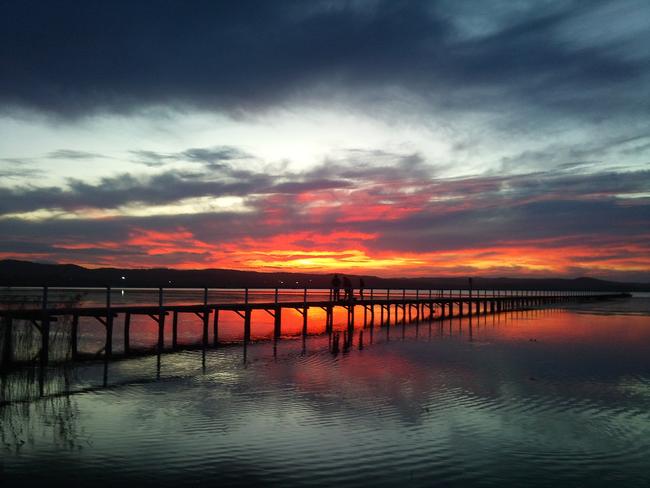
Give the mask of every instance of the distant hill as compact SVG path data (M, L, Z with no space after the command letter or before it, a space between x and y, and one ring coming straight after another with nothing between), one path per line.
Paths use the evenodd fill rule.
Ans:
M108 268L90 269L70 264L46 264L13 260L1 260L0 265L0 286L63 286L164 287L261 287L300 288L307 287L328 288L332 274L318 274L275 272L267 273L222 269L180 270L163 268L141 269L128 269ZM528 278L478 278L473 278L473 288L478 289L526 289L616 291L650 291L650 283L624 283L588 278L565 279L547 278L536 279ZM362 275L367 288L382 288L459 289L468 287L468 278L423 278L382 278L374 276ZM356 287L360 275L350 275Z

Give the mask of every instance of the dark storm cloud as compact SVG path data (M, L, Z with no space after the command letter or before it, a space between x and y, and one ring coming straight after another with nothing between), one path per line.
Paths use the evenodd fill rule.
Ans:
M236 147L224 145L204 148L190 148L180 152L164 153L148 150L133 150L129 152L134 159L133 162L139 163L151 167L158 167L168 163L182 161L199 163L210 169L222 169L227 167L223 164L227 162L256 159L253 156Z
M6 108L26 108L66 117L74 117L103 111L128 112L154 105L194 107L219 110L258 110L297 98L329 97L333 92L361 98L379 90L401 88L441 106L475 110L479 106L500 110L506 101L602 118L619 112L642 113L648 109L647 56L624 36L613 36L604 44L592 45L559 36L560 30L608 2L559 2L550 9L533 2L523 15L514 16L498 30L475 36L459 35L457 22L439 2L417 1L338 2L198 1L125 1L99 2L11 0L0 3L0 104ZM616 2L621 11L634 9L637 16L650 15L647 3ZM482 1L475 3L488 20L492 14Z
M53 159L74 160L83 160L103 158L108 157L101 154L90 152L67 149L58 149L60 150L53 151L47 154L47 158Z
M39 175L41 171L31 166L33 162L31 159L21 158L0 158L0 177L7 180L12 179L20 179Z
M342 178L347 178L364 181L385 181L409 179L430 179L433 175L432 167L426 164L424 159L419 153L403 154L379 150L371 150L352 149L344 151L343 157L335 158L329 158L321 165L313 169L309 173L312 178L326 177L335 174Z
M68 179L68 188L24 186L9 188L0 186L0 214L45 209L79 210L86 208L112 209L129 203L162 204L193 197L210 196L215 197L237 195L246 195L271 184L267 175L237 172L238 176L246 176L232 181L215 180L207 177L206 173L170 170L150 177L135 176L127 173L112 177L104 177L96 185L75 179Z
M630 156L643 154L650 146L650 135L646 133L641 133L633 136L629 135L603 138L598 138L578 144L563 144L553 143L541 149L531 150L526 150L520 153L500 158L500 171L506 173L519 170L523 167L547 167L554 166L560 169L576 169L580 167L595 166L606 160L610 161L610 167L616 162L617 166L625 165Z
M146 150L131 150L130 153L132 157L134 162L150 167L159 167L174 159L172 154L165 154L154 151Z
M12 169L4 168L0 168L0 178L11 179L21 179L26 177L30 177L40 175L41 171L31 168L16 168Z
M248 159L254 159L252 156L236 147L228 146L218 146L210 148L194 148L188 149L178 154L178 157L187 161L203 163L208 167L212 169L220 169L224 167L224 162Z

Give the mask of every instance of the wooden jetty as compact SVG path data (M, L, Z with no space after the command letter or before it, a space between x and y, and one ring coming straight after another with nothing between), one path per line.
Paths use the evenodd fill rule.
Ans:
M164 304L164 289L158 289L158 303L154 305L115 305L111 303L111 288L106 288L106 306L79 307L73 306L50 306L48 300L48 288L43 286L41 308L0 309L0 317L4 325L2 366L8 366L14 361L13 328L14 321L29 321L40 334L40 363L45 366L49 360L50 333L51 323L70 316L72 359L78 356L79 318L90 317L101 323L105 330L105 344L103 354L105 358L113 358L113 333L118 316L123 316L123 357L132 354L131 341L131 318L136 315L147 316L158 325L157 354L165 352L165 331L171 318L171 351L178 348L179 314L194 314L202 323L202 348L219 347L219 312L224 311L234 312L243 319L243 345L248 344L251 338L251 317L254 310L266 311L273 319L274 326L273 337L277 340L282 334L282 310L295 309L302 315L302 335L308 335L308 315L311 308L322 308L326 314L326 332L332 334L335 308L343 308L347 313L347 337L351 338L355 325L355 311L362 310L360 320L364 327L385 326L413 321L441 319L500 313L568 302L603 300L631 296L623 293L532 290L507 291L497 290L410 290L366 289L362 295L351 300L333 300L328 290L315 290L303 289L300 299L285 300L286 296L280 295L288 290L275 289L265 290L264 297L273 292L273 301L258 301L245 289L238 289L243 299L220 303L209 303L208 287L203 289L203 302L195 304ZM291 289L291 295L295 298L297 290Z

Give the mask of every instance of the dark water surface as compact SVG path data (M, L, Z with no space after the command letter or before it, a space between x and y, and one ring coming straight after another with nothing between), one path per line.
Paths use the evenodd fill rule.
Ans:
M364 329L364 349L358 349L358 336L351 350L331 355L326 335L279 341L276 347L266 341L249 346L245 365L240 345L209 351L203 370L200 350L162 355L159 368L155 356L111 362L89 362L47 370L43 399L22 401L38 390L36 370L18 370L2 377L0 417L2 486L55 486L133 484L148 486L175 486L193 483L220 486L436 486L650 486L650 316L647 298L635 298L606 305L576 305L564 310L540 310L449 321Z

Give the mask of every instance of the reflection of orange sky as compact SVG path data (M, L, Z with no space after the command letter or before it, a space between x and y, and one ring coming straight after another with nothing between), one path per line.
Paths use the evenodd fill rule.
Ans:
M310 232L277 235L262 239L245 238L236 243L231 242L214 244L200 240L190 231L182 228L170 233L135 229L124 242L111 241L91 242L63 242L54 247L67 250L120 250L120 258L107 255L92 262L82 263L92 267L109 265L126 267L165 266L187 269L208 268L227 268L264 271L341 272L364 272L387 276L448 275L466 276L468 272L487 275L500 274L537 276L566 274L575 269L588 269L595 274L625 271L640 272L650 270L650 246L638 242L634 243L607 242L600 246L587 242L578 246L579 238L548 239L536 241L505 241L500 245L472 248L415 253L396 250L373 250L373 242L378 238L377 234L351 231L326 234Z
M645 344L650 337L650 330L648 326L648 317L644 315L615 315L582 314L563 311L543 311L515 312L511 314L506 314L499 318L499 327L485 327L479 326L474 328L475 338L489 340L496 338L500 340L523 341L528 342L532 338L547 344L556 344L565 345L575 343L592 346L618 344L622 347L631 347L641 344ZM535 317L536 321L520 321L522 317ZM489 324L493 324L494 318L490 317L485 320Z

